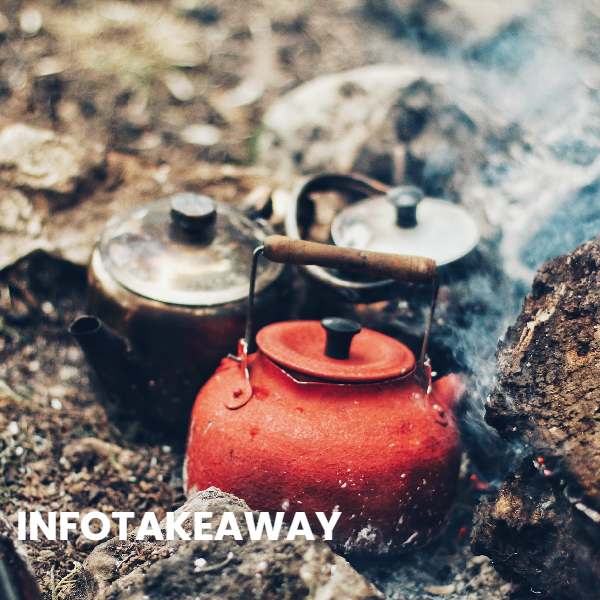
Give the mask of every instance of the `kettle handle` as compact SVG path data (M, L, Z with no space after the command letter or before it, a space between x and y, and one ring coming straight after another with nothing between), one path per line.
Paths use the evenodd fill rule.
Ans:
M304 239L303 230L314 217L314 207L310 199L312 193L318 193L335 191L347 193L349 197L357 199L378 195L384 195L390 190L389 186L369 177L355 173L345 174L326 172L311 177L300 183L298 189L292 196L290 205L286 213L285 224L285 234L289 237L295 239ZM389 278L378 281L358 281L346 278L318 265L303 265L307 273L321 284L334 290L352 302L370 302L387 298L394 282Z
M270 260L281 263L308 264L338 268L355 268L396 279L420 283L431 283L433 288L431 304L426 323L419 360L417 366L417 374L423 381L423 387L428 387L429 377L426 373L425 365L427 349L437 296L438 286L435 261L426 257L408 256L346 248L321 243L295 239L279 235L272 235L265 238L262 245L254 250L250 279L245 337L242 344L244 354L254 351L254 335L253 312L256 276L259 257L263 255Z
M325 267L354 269L367 273L415 283L424 283L432 281L435 277L436 269L436 264L434 260L424 257L399 255L387 253L359 250L303 240L299 240L280 235L270 235L263 242L263 253L265 257L274 262L295 264L314 265Z

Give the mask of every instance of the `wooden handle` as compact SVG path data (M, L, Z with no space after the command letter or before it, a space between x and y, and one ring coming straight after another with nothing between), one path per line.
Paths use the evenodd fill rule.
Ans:
M270 235L264 241L264 256L273 262L312 265L335 268L346 268L359 271L371 275L377 275L410 282L429 282L434 278L436 270L436 264L434 260L425 257L407 256L345 248L321 243L293 239L285 236L277 235Z

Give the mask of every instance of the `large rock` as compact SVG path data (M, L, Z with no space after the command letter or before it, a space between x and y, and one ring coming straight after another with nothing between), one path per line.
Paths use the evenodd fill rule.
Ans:
M254 598L259 599L287 599L306 598L318 600L373 600L382 598L381 593L356 572L344 559L338 556L323 542L289 541L250 541L238 542L227 536L221 541L183 541L165 542L135 541L132 533L128 541L110 540L97 547L84 564L71 600L189 600ZM191 512L204 511L213 512L213 528L224 511L241 512L250 510L242 500L212 487L194 496L178 510ZM248 531L238 520L245 540ZM189 518L184 527L189 531Z
M496 127L473 96L453 97L448 93L449 76L429 62L425 67L375 65L317 78L294 89L272 105L264 117L264 128L258 142L259 160L285 180L294 174L324 171L360 171L389 182L397 175L422 185L426 192L436 194L457 192L465 172L482 163L484 149L489 137L506 135L501 127Z
M402 92L419 81L419 74L414 68L391 65L376 65L319 77L301 85L274 102L265 114L263 121L264 128L258 141L259 160L280 175L282 179L298 173L334 170L345 172L356 168L361 155L368 154L363 148L372 142L382 146L377 137L383 135L383 129L394 128L389 118L392 109ZM387 155L397 136L392 134L392 139L383 144Z
M24 550L20 544L16 541L17 533L2 514L0 514L0 597L9 600L41 600L41 594Z
M32 127L21 122L8 126L0 131L0 181L8 186L53 193L61 195L70 194L76 191L78 185L88 178L103 165L105 158L105 151L102 145L82 143L67 135L61 135L51 130Z
M525 457L519 470L504 485L496 498L484 503L480 509L474 534L475 550L490 556L503 576L522 582L551 598L592 598L600 584L600 350L600 239L580 245L572 254L560 257L546 264L535 278L532 290L515 325L509 329L498 350L498 382L488 402L486 419L506 438L521 446Z

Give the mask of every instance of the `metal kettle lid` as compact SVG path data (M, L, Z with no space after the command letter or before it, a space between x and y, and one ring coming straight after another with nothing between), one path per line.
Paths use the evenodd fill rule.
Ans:
M253 249L270 233L268 227L247 217L232 207L198 194L180 193L138 207L109 221L100 239L98 249L104 266L108 272L120 285L141 296L165 303L189 306L212 306L244 299L248 293L250 267ZM278 277L284 266L264 261L259 267L256 283L257 292L262 290Z
M384 195L369 198L355 203L342 210L335 218L331 227L331 235L336 245L364 250L423 256L434 259L438 266L446 265L460 259L471 251L479 242L479 235L476 223L464 208L444 200L426 197L418 188L410 186L393 187Z
M362 328L353 321L332 318L321 321L292 321L275 323L262 328L257 334L256 341L260 351L276 363L292 371L327 381L351 383L362 383L383 381L403 376L410 372L415 366L415 358L410 349L400 342L384 334L368 329Z

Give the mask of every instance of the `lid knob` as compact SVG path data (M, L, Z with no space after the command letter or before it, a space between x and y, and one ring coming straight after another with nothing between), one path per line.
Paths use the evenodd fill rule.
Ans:
M424 196L423 192L418 188L414 186L400 186L392 188L388 191L386 196L388 200L394 207L396 211L396 224L403 228L411 228L416 227L417 223L416 212L417 206Z
M210 197L203 195L185 192L174 195L171 199L171 206L170 213L173 223L190 233L202 232L215 223L217 213L215 203Z
M347 319L334 317L322 319L321 323L326 332L326 337L325 356L337 359L345 359L349 358L350 352L350 347L354 336L361 331L361 325L355 321Z

